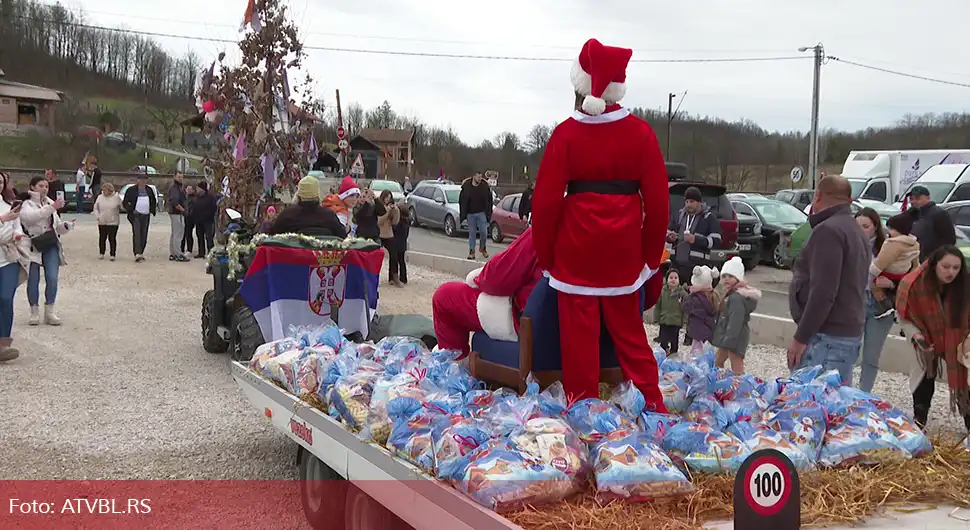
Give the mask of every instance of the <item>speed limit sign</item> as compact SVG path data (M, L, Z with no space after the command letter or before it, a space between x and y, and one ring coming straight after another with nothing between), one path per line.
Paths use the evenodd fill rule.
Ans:
M734 490L735 527L756 530L764 529L781 530L796 529L800 527L800 500L798 475L789 458L777 450L769 449L756 452L745 460L738 472Z
M348 149L349 144L347 140L345 139L340 139L338 143L338 145L339 149L344 150Z

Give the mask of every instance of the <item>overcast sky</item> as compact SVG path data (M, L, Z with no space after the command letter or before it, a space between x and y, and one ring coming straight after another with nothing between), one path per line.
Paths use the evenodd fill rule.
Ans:
M970 3L965 0L817 0L811 3L762 0L695 0L684 2L597 0L449 0L288 0L291 15L301 30L306 45L410 52L541 57L573 59L586 39L594 36L606 44L634 48L633 61L790 56L805 55L805 60L739 63L636 63L629 66L626 105L666 109L667 93L687 93L680 110L729 120L750 119L770 130L809 129L812 82L811 52L800 55L796 48L822 42L828 55L923 76L970 84L970 47L960 22L970 19ZM397 111L418 116L428 124L451 125L467 142L475 143L507 129L524 135L533 124L559 122L571 112L572 90L569 81L570 62L534 62L394 56L310 50L306 66L316 81L316 91L330 104L338 87L344 104L357 100L369 109L387 99ZM832 60L822 68L821 127L856 129L888 125L906 113L970 111L970 89L869 71ZM246 0L171 0L137 3L126 0L75 0L66 5L84 10L92 23L215 39L236 39ZM159 38L164 46L177 54L192 49L208 62L221 50L234 51L232 44Z

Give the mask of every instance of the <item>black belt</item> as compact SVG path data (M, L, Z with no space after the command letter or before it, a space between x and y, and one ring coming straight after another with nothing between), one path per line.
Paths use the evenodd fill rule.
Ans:
M572 181L567 184L567 194L588 193L594 193L612 195L631 195L638 194L640 190L638 181L626 180L612 180L608 181Z

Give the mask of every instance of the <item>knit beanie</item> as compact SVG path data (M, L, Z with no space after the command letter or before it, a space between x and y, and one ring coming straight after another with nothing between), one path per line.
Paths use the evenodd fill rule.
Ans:
M319 183L316 177L310 176L309 175L304 177L299 181L296 196L298 201L320 201L320 192Z
M693 200L699 202L703 201L702 195L700 191L697 187L692 186L685 189L684 196L685 200Z

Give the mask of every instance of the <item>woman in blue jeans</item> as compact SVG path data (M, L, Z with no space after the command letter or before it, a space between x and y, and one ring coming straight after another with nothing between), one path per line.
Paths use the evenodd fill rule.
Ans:
M893 319L890 314L878 319L876 304L869 288L866 290L866 317L863 338L861 361L861 373L859 383L859 388L867 393L871 391L876 380L881 352L893 324ZM855 216L856 222L872 243L873 256L877 255L887 237L881 219L876 211L868 207L860 210Z
M19 219L20 207L16 202L11 180L7 174L0 172L0 184L2 191L0 195L0 362L7 362L19 358L19 351L12 347L12 329L14 317L14 297L18 287L26 277L27 252L23 244L24 238Z
M39 325L41 321L39 305L40 270L43 266L45 281L45 306L44 323L57 327L61 322L55 311L59 269L65 262L59 237L73 228L74 222L64 222L56 212L65 205L63 199L52 201L47 197L48 181L40 176L30 179L29 199L23 202L20 217L20 221L24 232L30 239L30 266L28 275L27 294L31 312L29 325ZM43 235L49 232L54 232L53 241Z

